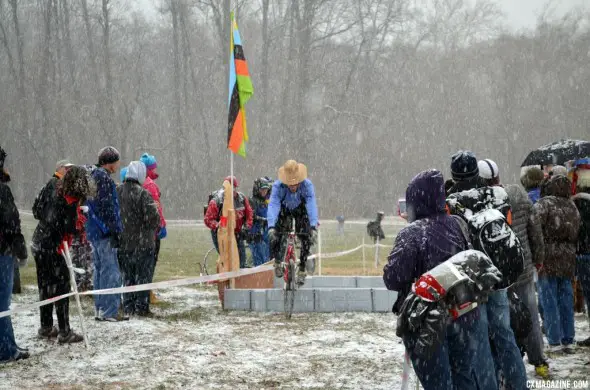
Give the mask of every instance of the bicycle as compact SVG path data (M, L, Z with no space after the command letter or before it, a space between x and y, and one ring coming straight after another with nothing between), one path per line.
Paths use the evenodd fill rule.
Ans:
M300 262L296 255L297 237L295 230L295 220L293 220L293 224L291 232L288 233L287 240L287 245L281 265L283 269L284 289L284 310L286 319L291 319L293 310L296 290L298 285L303 284L302 281L297 279L297 272Z

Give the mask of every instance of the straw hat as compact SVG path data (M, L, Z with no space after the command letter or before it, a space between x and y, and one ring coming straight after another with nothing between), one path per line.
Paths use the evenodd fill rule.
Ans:
M289 160L279 169L278 174L279 180L284 184L289 186L299 184L307 178L307 169L304 164L298 163L294 160Z

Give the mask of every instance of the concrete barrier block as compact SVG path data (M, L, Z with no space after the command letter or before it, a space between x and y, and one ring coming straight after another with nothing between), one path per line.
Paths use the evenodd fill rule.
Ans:
M313 288L313 280L318 277L312 276L307 276L304 283L300 288L301 289L309 289ZM277 289L283 289L284 287L284 279L282 278L278 278L274 277L274 288Z
M295 291L295 298L293 312L313 312L315 309L314 289L300 289ZM271 289L267 290L266 299L266 310L271 311L280 312L284 311L284 289Z
M345 288L335 289L316 289L316 303L315 307L317 312L372 312L372 294L371 289Z
M230 310L251 310L251 290L230 289L226 289L224 296L224 305L225 309Z
M357 282L355 276L318 276L314 277L312 281L314 289L321 288L333 288L337 289L346 288L357 288Z
M383 278L380 276L357 276L356 279L357 284L357 288L385 288L384 281L383 283Z
M255 289L251 291L251 310L258 312L263 312L267 311L267 289Z
M393 305L397 298L397 292L388 290L383 288L384 289L373 289L373 310L376 312L391 312Z
M315 289L309 289L301 288L295 292L294 312L313 312L315 309Z
M271 311L280 312L284 310L283 290L278 288L276 289L270 289L266 291L266 310Z

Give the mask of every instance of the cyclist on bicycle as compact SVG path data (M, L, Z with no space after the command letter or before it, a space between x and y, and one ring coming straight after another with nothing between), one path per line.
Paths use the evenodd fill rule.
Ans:
M279 279L283 275L282 260L279 255L282 243L292 228L292 221L295 220L295 231L301 244L299 269L297 275L298 279L303 280L306 275L306 260L310 253L311 246L317 241L318 212L314 187L311 181L307 177L307 170L306 166L290 159L279 169L277 181L273 184L267 217L269 230L270 256L274 260L275 274Z

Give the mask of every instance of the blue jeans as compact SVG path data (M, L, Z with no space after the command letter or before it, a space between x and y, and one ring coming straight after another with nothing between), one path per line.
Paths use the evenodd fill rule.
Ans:
M590 253L585 255L578 255L576 261L576 268L577 276L582 288L584 297L586 302L587 309L587 313L590 317Z
M414 370L425 390L433 389L440 390L452 390L456 389L465 390L477 389L483 375L476 378L473 371L473 362L485 360L485 354L481 354L479 341L483 339L487 340L487 329L480 316L480 309L476 308L448 325L446 331L446 336L438 351L427 358L415 354L413 347L415 340L409 337L404 340L411 359ZM479 390L497 390L497 382L492 372L488 377L485 386L480 385ZM490 365L492 360L488 345L487 354ZM488 366L487 373L491 372Z
M244 240L240 239L238 234L237 236L236 234L236 239L239 256L240 268L246 268L246 251L245 247ZM217 235L217 230L211 230L211 234L213 243L216 250L219 254L219 247Z
M574 322L573 293L573 287L570 278L550 277L541 277L538 281L540 299L542 303L544 311L544 323L548 342L550 346L563 345L569 345L573 343L575 335Z
M525 366L513 332L510 323L510 314L509 303L506 290L500 290L490 294L486 306L490 341L494 359L494 364L496 371L501 370L506 380L508 389L527 389L526 384L527 380Z
M9 310L11 299L14 276L14 267L15 265L14 258L10 256L0 256L0 312ZM14 357L17 352L17 347L14 336L13 328L10 316L0 318L0 361L5 361Z
M269 240L267 235L259 242L250 242L249 246L252 253L253 261L255 267L259 266L263 264L268 261L270 256L269 249Z
M94 248L93 255L94 273L93 277L94 289L96 290L121 287L121 278L117 256L117 249L111 247L110 239L106 238L91 242ZM121 294L110 294L106 295L94 295L95 307L99 316L107 318L112 318L117 316L121 300Z

